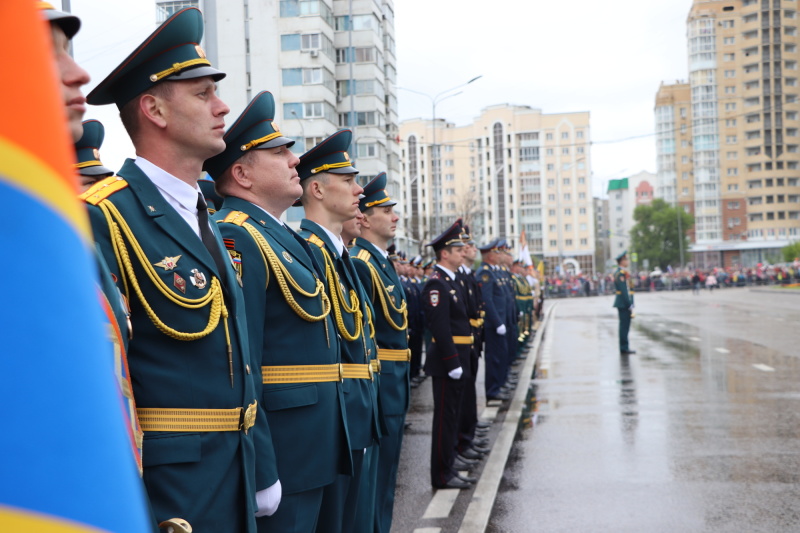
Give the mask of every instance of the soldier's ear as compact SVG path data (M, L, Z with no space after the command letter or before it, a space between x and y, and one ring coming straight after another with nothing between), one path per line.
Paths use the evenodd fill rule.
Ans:
M250 174L250 170L248 166L244 165L240 162L236 162L230 167L229 171L231 178L240 188L249 189L253 187L253 181Z

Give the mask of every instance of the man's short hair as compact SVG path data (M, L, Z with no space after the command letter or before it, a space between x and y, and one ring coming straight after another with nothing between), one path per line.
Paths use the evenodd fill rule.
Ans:
M232 169L235 164L242 164L250 166L255 165L255 154L256 150L248 150L241 156L217 178L215 180L215 187L218 193L222 196L230 195L229 186L233 181L231 173Z
M139 133L141 124L138 113L139 103L142 96L149 95L168 100L174 95L174 82L168 81L163 81L148 89L125 104L120 111L120 118L131 140L134 140L136 135Z
M301 197L301 202L304 197L307 189L310 185L312 181L317 181L323 184L328 184L330 180L328 172L321 172L300 181L301 186L303 191L303 195Z

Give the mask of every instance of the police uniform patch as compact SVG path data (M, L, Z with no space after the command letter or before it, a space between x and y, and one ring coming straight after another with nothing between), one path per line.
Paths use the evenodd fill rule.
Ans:
M241 253L233 249L227 249L228 253L230 256L232 264L234 268L237 273L237 277L242 277L242 257Z
M439 291L437 290L431 290L429 294L429 299L431 306L436 307L438 306L439 302Z
M490 280L490 276L488 273L484 273L482 276L482 281L485 282L489 282Z

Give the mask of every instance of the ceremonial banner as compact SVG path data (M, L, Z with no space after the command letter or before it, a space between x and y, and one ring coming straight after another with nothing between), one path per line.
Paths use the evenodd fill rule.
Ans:
M128 437L119 387L115 381L113 351L101 305L89 226L84 207L77 198L77 182L73 173L74 156L57 82L49 28L32 0L5 0L0 3L0 69L8 74L0 86L0 100L6 103L0 126L0 195L4 218L0 231L0 302L0 424L0 531L99 532L149 532L144 493Z

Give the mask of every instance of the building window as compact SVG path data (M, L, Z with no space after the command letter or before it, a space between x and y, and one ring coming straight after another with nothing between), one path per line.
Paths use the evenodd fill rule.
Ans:
M177 12L185 8L192 7L199 7L197 0L184 0L182 1L165 1L157 2L156 7L156 23L161 24Z

